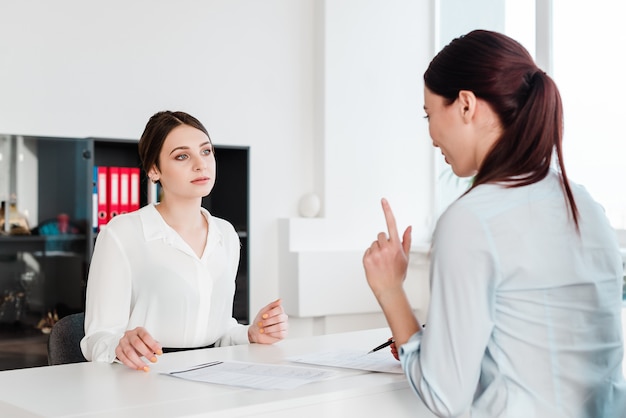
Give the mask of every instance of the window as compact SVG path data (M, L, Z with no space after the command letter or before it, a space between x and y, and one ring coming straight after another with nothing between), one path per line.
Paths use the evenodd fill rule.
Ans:
M593 2L573 2L566 0L553 0L553 75L563 98L565 119L564 142L564 157L569 177L574 181L582 184L602 204L613 227L617 229L626 229L626 132L624 125L625 113L623 99L626 95L623 70L623 49L626 44L626 33L623 29L626 5L612 0L597 0Z

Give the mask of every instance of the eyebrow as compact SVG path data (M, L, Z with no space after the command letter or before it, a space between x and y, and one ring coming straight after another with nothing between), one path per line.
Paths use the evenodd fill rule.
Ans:
M180 146L180 147L173 148L169 154L170 155L176 151L179 150L188 150L191 148L187 146ZM201 148L209 144L210 146L211 142L209 141L205 141L207 142L202 143L197 147L200 148Z

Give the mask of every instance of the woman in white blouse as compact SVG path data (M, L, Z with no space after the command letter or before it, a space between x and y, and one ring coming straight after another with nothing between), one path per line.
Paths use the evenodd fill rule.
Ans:
M216 168L213 146L207 131L200 121L185 112L164 111L152 115L138 143L143 168L153 183L160 183L162 190L161 203L154 205L150 204L137 211L115 217L98 234L89 272L86 295L85 334L81 347L86 360L112 362L116 359L132 369L149 371L148 361L155 362L162 351L249 343L270 344L287 337L288 319L278 299L261 309L250 326L239 325L232 315L235 280L240 254L240 242L237 234L230 222L213 216L201 206L202 197L209 194L215 182Z
M442 152L455 174L462 177L474 176L472 186L441 215L434 232L431 254L431 295L426 328L422 328L414 316L403 289L411 240L409 226L400 238L389 202L382 200L389 233L381 232L365 253L363 259L367 280L389 323L402 366L414 391L433 412L441 416L458 416L469 409L472 417L626 417L626 385L622 374L623 340L621 323L623 266L616 237L602 209L582 187L567 180L562 153L562 104L554 81L536 66L530 55L520 44L502 34L477 30L454 40L433 59L425 73L424 107L433 144Z

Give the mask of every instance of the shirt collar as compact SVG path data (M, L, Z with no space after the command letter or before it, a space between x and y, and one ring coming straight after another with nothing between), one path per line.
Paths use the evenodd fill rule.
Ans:
M143 230L144 238L147 242L162 239L168 241L179 236L164 220L156 208L154 204L150 204L139 211L139 215ZM201 212L205 217L209 226L209 233L207 239L207 249L217 244L222 242L222 232L216 222L212 222L212 215L204 207L200 207Z

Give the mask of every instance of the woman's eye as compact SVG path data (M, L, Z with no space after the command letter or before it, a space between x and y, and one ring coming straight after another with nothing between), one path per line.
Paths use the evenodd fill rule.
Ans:
M429 120L429 115L425 115L423 118L427 120Z
M202 155L210 155L212 153L212 149L208 148L203 150L202 151Z
M188 158L189 158L187 154L180 154L175 157L176 160L184 160Z

